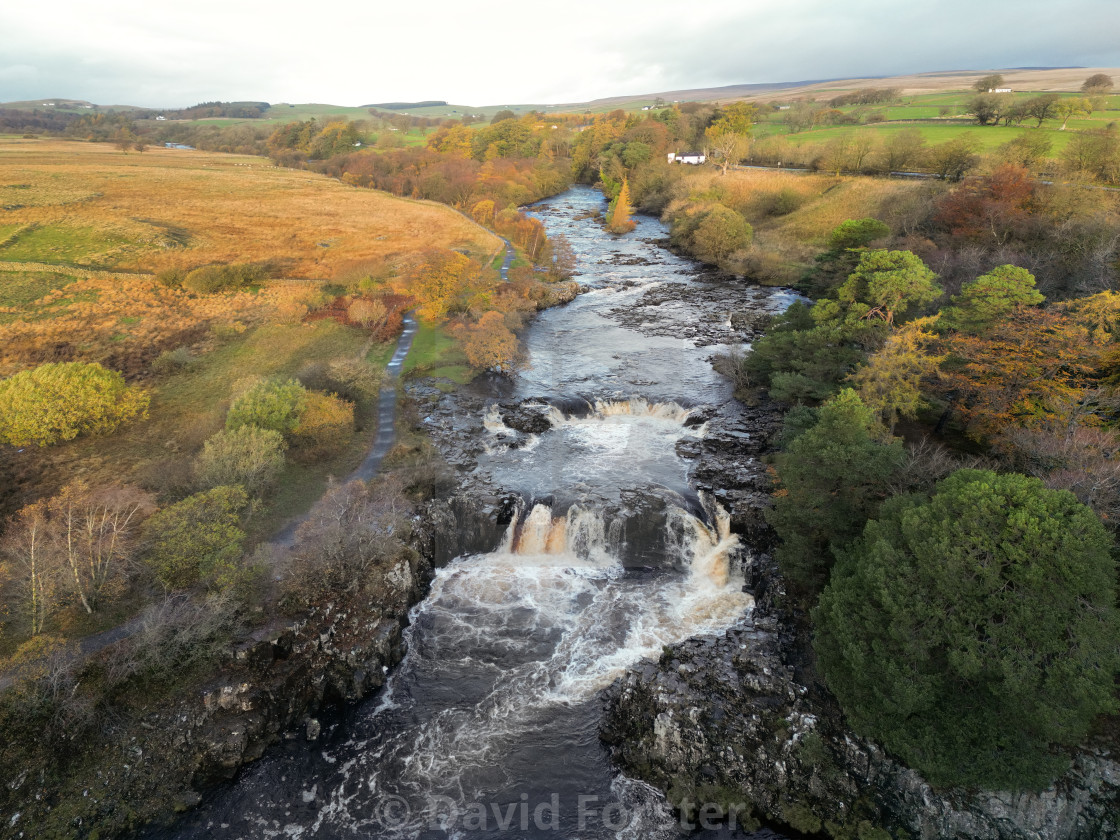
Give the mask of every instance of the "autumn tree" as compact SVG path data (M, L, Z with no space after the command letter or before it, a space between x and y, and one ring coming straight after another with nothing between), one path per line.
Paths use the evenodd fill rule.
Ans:
M478 264L465 255L452 251L444 250L428 252L424 261L411 275L407 290L418 302L418 315L428 321L439 321L456 308L473 283L477 281L480 271Z
M490 311L483 314L477 323L464 329L461 340L464 352L471 366L481 370L492 370L502 373L512 373L524 365L525 361L518 339L506 324L504 316L498 311Z
M290 434L298 423L307 400L307 392L300 383L293 379L283 380L262 380L256 382L233 400L226 418L226 430L233 431L245 426L253 426L286 434Z
M1014 101L1009 95L983 93L970 100L967 106L967 112L972 114L976 119L977 123L982 126L996 124L997 125Z
M1023 111L1027 116L1036 120L1039 127L1046 120L1055 118L1058 113L1058 102L1061 98L1056 94L1045 94L1040 96L1033 97L1022 104Z
M620 191L608 209L607 228L611 233L620 234L626 233L635 229L636 225L630 218L631 209L630 202L630 193L628 181L624 179Z
M931 500L904 496L889 500L851 548L841 548L832 579L813 615L816 632L814 644L823 674L855 731L877 740L936 785L960 785L1000 790L1044 789L1069 763L1055 748L1073 747L1084 738L1095 715L1116 710L1114 679L1120 667L1120 618L1116 606L1116 570L1113 541L1095 514L1067 492L1048 490L1036 478L962 469L939 483Z
M151 495L134 487L116 486L93 488L81 480L68 485L49 502L50 524L67 581L67 587L77 598L87 613L92 613L113 590L125 573L125 566L134 548L134 538L142 521L156 509Z
M304 458L315 459L332 456L342 451L351 440L354 429L354 408L353 404L333 395L312 391L307 393L303 409L291 434L292 441Z
M982 336L958 331L947 336L942 346L947 357L941 368L937 387L964 420L967 434L977 440L988 439L1014 426L1027 427L1057 419L1067 419L1085 397L1084 390L1098 364L1100 351L1089 339L1087 330L1055 309L1020 306L987 327Z
M1098 73L1092 75L1085 80L1081 87L1081 91L1091 95L1100 95L1108 93L1113 89L1114 83L1112 77L1104 73Z
M969 172L979 165L979 141L969 133L930 148L927 154L927 159L934 173L941 179L951 181L959 181Z
M742 215L722 204L713 204L700 218L692 235L693 255L705 262L726 267L726 262L732 255L749 247L753 237L753 229Z
M1025 269L1011 265L1003 265L963 286L961 292L951 299L951 305L942 309L942 326L967 332L979 333L998 321L1005 319L1010 313L1020 307L1036 305L1044 301L1044 296L1035 289L1035 277Z
M1030 215L1035 194L1035 184L1027 171L1019 166L1004 164L987 177L972 179L946 195L937 205L934 222L947 228L955 236L977 240L989 240L1001 246L1026 225Z
M1034 168L1050 155L1053 144L1046 132L1036 129L1026 131L999 147L1000 157L1009 164L1027 168Z
M880 153L882 157L882 169L888 173L903 171L920 163L925 151L926 141L920 129L914 128L908 128L891 134L886 140Z
M924 381L936 375L938 366L945 357L932 355L928 350L938 337L931 329L939 317L935 315L910 321L888 335L882 347L871 355L866 363L850 379L864 404L876 412L892 434L898 418L914 419L923 404Z
M241 485L252 496L259 496L275 482L285 465L284 451L286 447L283 436L280 432L251 425L245 425L229 431L223 430L208 438L194 463L198 483L203 490L224 485Z
M388 319L388 311L384 303L378 300L372 300L365 298L355 298L347 308L347 317L353 322L369 329L376 333L384 326Z
M142 389L128 386L120 373L107 369L96 363L64 362L44 364L30 370L26 370L0 382L0 439L18 447L34 443L43 446L73 439L81 435L108 434L127 421L146 418L150 397Z

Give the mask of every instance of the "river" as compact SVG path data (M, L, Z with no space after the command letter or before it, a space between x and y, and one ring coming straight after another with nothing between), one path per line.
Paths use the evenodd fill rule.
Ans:
M734 337L729 311L742 306L778 311L789 302L789 294L697 275L697 265L664 249L665 226L643 217L633 233L613 238L590 215L605 208L601 193L578 187L532 209L551 233L567 235L580 261L580 281L590 289L571 303L540 314L525 333L530 366L510 382L481 381L472 391L484 407L466 417L454 394L426 420L444 447L454 446L456 432L473 447L463 479L522 499L505 533L489 553L457 557L438 570L429 595L413 609L406 656L380 693L330 724L315 743L292 737L267 754L173 828L150 835L163 838L675 838L686 835L662 793L618 773L598 735L601 690L641 659L658 657L663 646L748 620L753 601L742 585L745 553L720 507L688 484L692 454L705 433L704 413L730 400L730 387L712 368L708 358ZM497 405L498 398L540 418L533 432L509 428Z

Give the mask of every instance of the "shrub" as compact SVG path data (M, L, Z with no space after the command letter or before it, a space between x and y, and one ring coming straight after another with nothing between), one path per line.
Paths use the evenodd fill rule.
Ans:
M183 269L177 268L169 268L158 272L155 276L156 281L169 288L180 288L182 285L187 273Z
M127 386L122 375L95 363L66 362L43 364L31 370L26 370L0 382L0 439L18 447L32 443L42 446L70 440L82 434L104 434L114 431L120 424L136 418L146 418L150 397L142 389Z
M152 371L160 375L169 375L186 370L193 366L198 361L185 346L170 350L164 350L152 363Z
M248 503L247 491L238 486L219 486L207 491L193 495L154 514L145 523L144 532L148 544L146 560L165 589L182 589L203 580L221 590L236 582L239 574L242 544L246 535L240 527L240 513Z
M388 319L388 310L381 301L358 298L351 302L347 310L348 319L354 323L375 330L379 329Z
M853 248L865 247L875 240L883 238L891 234L888 226L879 220L871 218L845 220L830 233L828 245L831 251L841 251Z
M298 529L287 572L285 586L290 596L300 600L312 599L338 592L360 592L378 584L378 568L409 554L406 545L409 536L411 507L394 481L380 481L375 484L354 481L343 485L333 484ZM394 599L407 598L407 591L379 594L378 603L385 610Z
M382 380L382 372L364 359L344 357L326 363L312 362L305 365L298 374L299 381L308 390L315 390L335 394L350 402L363 403L375 399L379 393Z
M354 408L352 404L335 396L314 391L307 392L303 408L298 423L292 430L293 441L305 457L321 457L336 454L348 445L354 430Z
M200 267L187 273L181 280L182 287L199 294L207 294L222 291L242 289L263 281L266 275L265 269L261 265L249 264L232 264L228 265L212 265Z
M817 629L815 645L825 677L856 731L880 741L935 784L1008 789L1043 789L1066 764L1055 748L1076 745L1085 735L1094 716L1115 708L1114 677L1120 667L1120 619L1116 607L1116 575L1112 540L1096 515L1065 491L1047 490L1038 479L965 469L940 482L931 500L899 496L884 504L877 521L868 522L859 541L840 553L832 580L813 615Z
M308 393L296 380L259 380L234 399L226 418L226 429L231 431L247 425L273 430L285 434L291 433L298 423L306 405Z
M283 436L277 431L246 425L230 431L220 431L207 440L196 461L196 472L199 484L205 489L226 485L242 485L251 496L259 496L274 483L283 469L285 461Z

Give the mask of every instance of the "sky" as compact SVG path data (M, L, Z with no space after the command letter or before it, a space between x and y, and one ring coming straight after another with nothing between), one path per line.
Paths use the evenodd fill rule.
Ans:
M316 3L284 0L55 0L45 3L10 0L0 5L0 102L61 97L151 107L181 107L205 101L315 102L355 106L379 102L433 99L464 105L579 102L610 96L738 84L1032 66L1120 67L1120 0L842 0L689 0L554 0L412 0Z

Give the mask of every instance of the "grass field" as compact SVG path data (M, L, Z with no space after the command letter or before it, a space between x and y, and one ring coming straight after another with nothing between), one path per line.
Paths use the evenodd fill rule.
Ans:
M220 262L274 261L288 277L326 279L361 263L404 264L426 248L456 248L481 257L493 252L499 240L440 204L405 200L350 186L313 173L278 168L262 158L157 148L127 155L106 144L43 140L0 141L0 260L150 271Z
M796 145L814 142L825 142L836 137L857 133L867 133L882 141L899 132L909 129L917 129L931 146L968 134L977 140L981 151L990 151L1032 129L1013 126L979 126L972 124L933 125L926 123L881 123L872 125L856 126L838 126L812 130L786 135L789 142ZM1068 142L1071 132L1044 129L1052 144L1052 154L1058 154Z
M158 149L126 155L110 146L76 142L14 140L0 143L0 324L0 377L47 360L95 360L119 370L151 391L150 419L124 426L113 434L18 452L8 448L0 454L19 481L16 495L1 494L7 507L53 492L69 480L138 482L173 500L189 485L191 462L205 439L221 426L235 383L251 376L292 376L308 364L362 355L382 366L395 342L369 347L369 332L326 319L304 322L305 302L371 272L388 277L420 261L429 248L456 248L486 262L503 246L498 238L443 205L399 199L372 190L355 188L316 174L273 167L268 161L250 157ZM316 464L290 462L277 490L248 523L253 538L264 536L320 495L328 475L345 475L360 461L376 428L372 404L356 406L358 429L345 452ZM163 286L147 272L219 262L266 261L282 270L261 286L237 292L199 295ZM469 375L445 333L426 330L418 339L411 363L460 380ZM161 350L182 347L193 361L177 372L154 375L151 361Z

